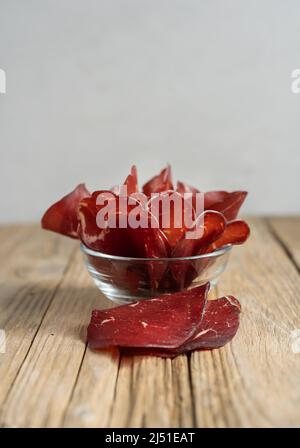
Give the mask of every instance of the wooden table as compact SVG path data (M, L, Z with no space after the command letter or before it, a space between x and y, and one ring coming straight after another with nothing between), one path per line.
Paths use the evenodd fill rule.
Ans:
M251 220L252 238L245 246L235 248L228 267L212 295L234 294L241 300L243 310L240 328L232 343L219 350L194 353L190 356L179 356L173 360L147 357L120 357L117 350L109 350L98 353L92 352L85 344L85 331L93 308L111 305L97 290L84 267L77 242L42 230L36 225L0 227L0 328L6 331L6 352L0 355L0 425L8 427L220 427L267 427L300 426L300 218L283 218L269 219L257 218Z

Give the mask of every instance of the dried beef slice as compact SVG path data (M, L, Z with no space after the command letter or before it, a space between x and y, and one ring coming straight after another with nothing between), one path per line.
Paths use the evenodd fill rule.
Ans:
M113 308L108 310L94 310L92 314L91 321L88 330L88 340L91 347L96 349L114 346L176 348L180 346L192 336L197 331L199 323L201 320L210 284L206 284L192 289L192 290L180 292Z
M95 310L92 314L91 322L88 328L88 340L91 348L99 349L117 345L123 353L135 355L153 355L165 357L173 357L193 350L212 349L221 347L231 340L236 333L239 323L240 305L237 299L231 296L226 296L216 300L207 301L207 295L209 288L209 284L173 294L161 296L156 298L101 311Z
M202 319L197 330L193 336L181 346L174 349L127 347L121 347L121 351L127 355L148 355L164 357L172 357L195 350L204 350L220 348L232 340L238 330L239 324L239 318L241 307L237 299L232 296L225 296L215 300L207 301Z
M50 206L44 214L41 221L42 228L49 230L74 238L78 238L78 222L77 209L81 200L90 196L90 192L86 189L85 184L79 184L73 191L62 198L62 199Z

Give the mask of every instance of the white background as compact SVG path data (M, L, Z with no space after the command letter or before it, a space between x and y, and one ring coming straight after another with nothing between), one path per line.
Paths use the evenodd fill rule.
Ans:
M291 94L291 72L300 66L300 2L296 0L234 0L0 0L0 67L7 72L7 94L0 94L0 186L1 196L0 221L38 220L46 207L84 180L91 189L109 187L124 179L132 163L137 163L141 181L160 170L166 162L172 163L175 176L203 189L247 189L251 193L243 211L250 213L300 213L299 179L300 157L300 95Z

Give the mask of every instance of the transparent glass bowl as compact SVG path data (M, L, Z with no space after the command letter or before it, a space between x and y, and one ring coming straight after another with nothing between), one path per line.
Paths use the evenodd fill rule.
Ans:
M88 270L96 285L106 297L113 301L120 303L129 303L135 301L149 298L201 285L209 281L214 285L217 283L219 277L226 268L227 263L232 246L228 245L211 253L202 255L179 258L137 258L114 256L94 251L81 244L81 249L84 253L85 263Z

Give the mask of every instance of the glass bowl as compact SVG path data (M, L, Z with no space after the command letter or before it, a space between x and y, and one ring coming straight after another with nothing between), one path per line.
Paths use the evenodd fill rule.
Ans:
M84 253L85 263L88 270L96 285L106 297L113 301L120 303L129 303L135 301L154 297L159 295L166 294L201 285L209 281L214 286L217 282L219 277L226 268L227 263L232 246L229 245L210 253L196 256L177 258L136 258L116 256L94 251L81 244L81 249Z

